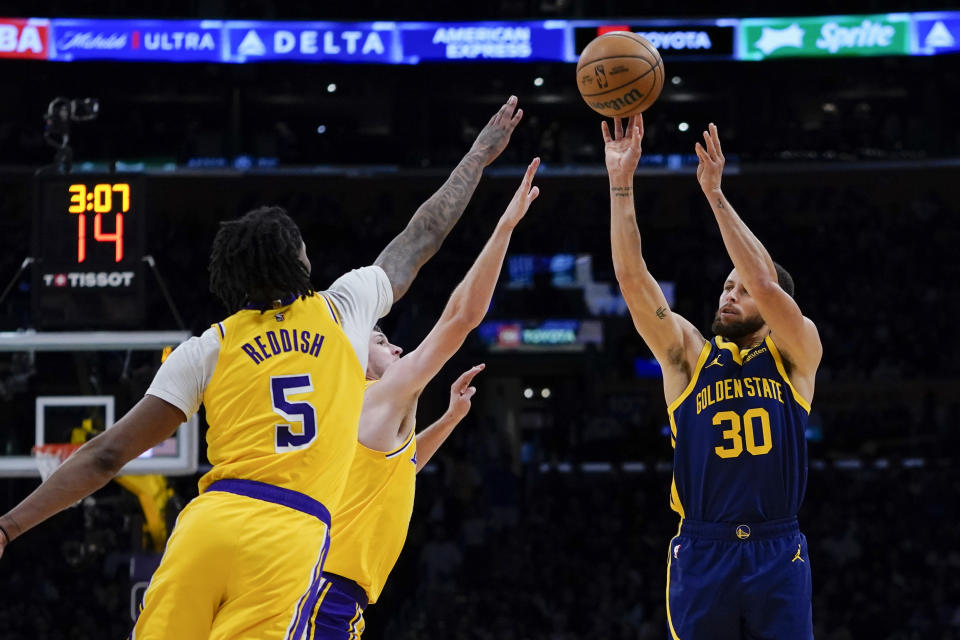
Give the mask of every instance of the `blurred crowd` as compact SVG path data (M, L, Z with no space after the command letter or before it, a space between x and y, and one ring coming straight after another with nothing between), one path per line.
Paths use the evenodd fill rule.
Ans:
M473 489L465 488L452 465L442 477L421 481L411 541L381 603L368 610L368 638L541 638L553 640L595 637L655 639L665 637L664 588L667 543L675 532L676 516L666 508L669 474L603 475L545 474L517 481L516 491L505 498L485 480ZM960 637L960 588L952 576L960 566L960 556L952 543L958 536L956 493L960 486L960 475L950 467L862 472L826 470L812 473L800 521L810 543L814 580L814 617L818 639L833 640L860 638L895 640L930 637L946 640ZM446 571L430 571L441 557Z
M408 542L379 602L367 610L366 640L420 640L424 638L566 640L594 637L652 640L666 637L665 598L666 547L676 530L677 516L667 508L670 473L652 471L626 474L513 473L499 460L448 450L434 469L418 479L418 496ZM954 544L960 535L960 514L954 497L960 489L960 474L955 468L930 464L920 468L893 467L881 470L813 470L799 520L809 542L813 574L815 636L822 640L907 640L960 638L960 554ZM130 585L123 553L131 547L128 499L107 488L96 507L75 507L11 546L0 564L0 627L6 640L123 638L130 625Z
M594 166L603 155L598 116L578 96L570 63L482 63L461 71L444 64L387 67L374 65L151 65L147 74L134 64L85 62L81 65L10 62L10 72L0 77L0 134L0 165L37 165L52 162L55 151L43 141L44 115L53 97L100 99L100 111L96 121L71 123L71 143L77 161L126 161L191 168L352 166L443 167L456 160L494 110L510 94L517 95L526 115L503 161L524 164L538 154L547 166ZM645 161L666 167L668 155L685 156L681 162L694 162L693 146L708 121L717 123L729 154L746 162L811 162L907 160L952 157L960 144L960 129L950 106L960 101L960 72L953 56L816 60L773 60L760 63L666 61L667 83L657 103L646 112ZM124 82L111 85L97 81L103 77L121 77Z

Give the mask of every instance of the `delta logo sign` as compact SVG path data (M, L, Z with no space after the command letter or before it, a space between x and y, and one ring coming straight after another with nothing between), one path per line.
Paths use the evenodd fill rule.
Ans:
M50 28L50 23L48 19L27 18L23 19L11 18L0 18L0 59L48 59Z
M263 61L295 60L312 61L323 60L353 62L369 62L390 63L393 57L394 23L341 23L239 22L231 21L226 24L226 39L229 52L227 61L237 63Z

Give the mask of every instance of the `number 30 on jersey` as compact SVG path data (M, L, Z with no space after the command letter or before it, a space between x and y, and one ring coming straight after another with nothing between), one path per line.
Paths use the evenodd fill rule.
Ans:
M757 407L747 411L742 415L732 411L721 411L714 415L713 422L715 426L726 427L722 434L724 441L724 446L715 447L716 454L722 458L734 458L740 456L745 448L752 455L763 455L769 453L772 447L772 439L769 413L763 408ZM759 421L761 440L757 440L757 425Z

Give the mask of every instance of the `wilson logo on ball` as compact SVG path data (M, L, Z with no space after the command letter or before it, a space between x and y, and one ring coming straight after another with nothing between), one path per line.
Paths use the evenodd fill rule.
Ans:
M606 111L620 111L642 101L643 95L638 89L634 89L628 93L615 99L606 101L587 101L588 105L595 110L602 113Z

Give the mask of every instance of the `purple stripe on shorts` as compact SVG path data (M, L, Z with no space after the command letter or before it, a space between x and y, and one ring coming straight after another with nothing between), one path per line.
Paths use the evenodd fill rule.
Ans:
M329 529L331 521L329 511L322 503L302 493L288 489L252 480L238 479L222 479L214 482L207 488L205 492L216 491L227 492L245 496L285 506L313 516L322 521Z
M295 639L301 638L308 623L311 619L318 600L321 593L326 582L322 575L321 570L324 563L329 547L330 537L329 534L325 536L325 541L319 563L317 572L312 583L306 603L298 613L298 617L297 622L291 637Z

